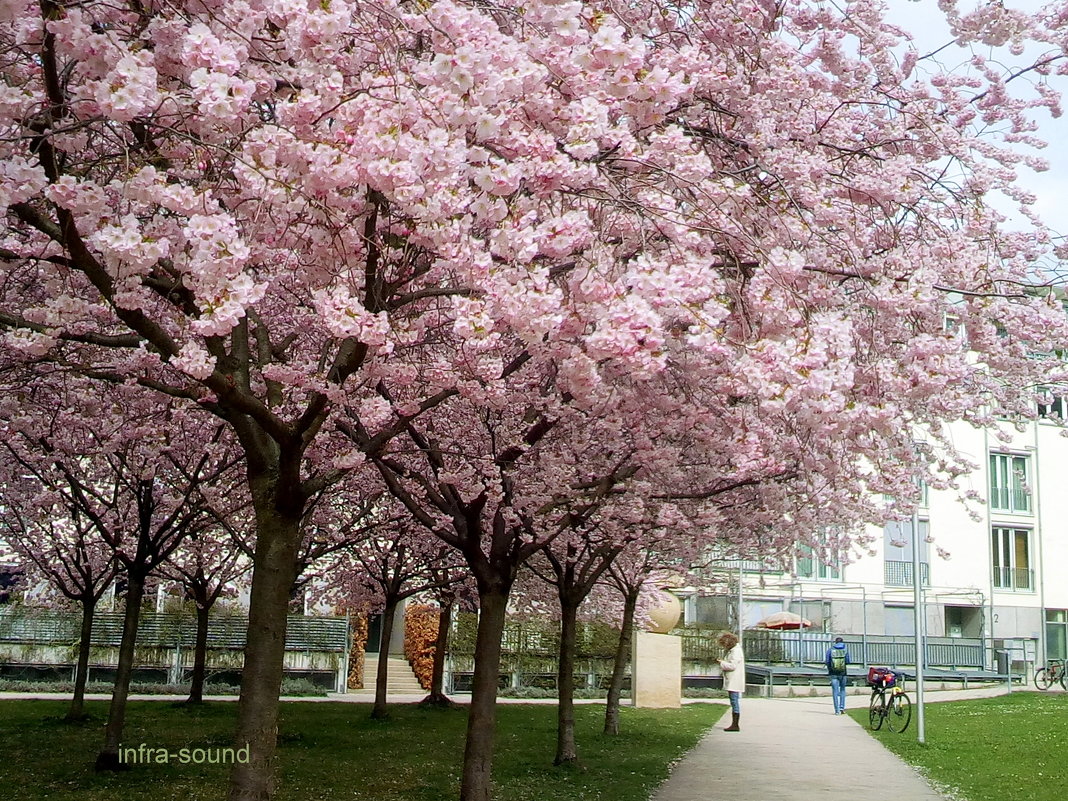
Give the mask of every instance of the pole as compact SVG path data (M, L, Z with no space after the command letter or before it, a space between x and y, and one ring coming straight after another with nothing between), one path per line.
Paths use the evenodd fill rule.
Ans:
M924 645L925 615L923 601L918 539L919 531L918 511L914 509L912 516L912 573L914 592L915 643L917 720L917 740L920 745L925 744L924 685Z
M740 556L738 564L738 582L737 605L737 625L738 629L737 633L740 646L743 642L743 632L744 628L743 613L743 591L744 561ZM744 644L741 651L744 653Z
M862 637L862 649L863 667L866 675L869 664L868 656L867 627L868 623L867 618L867 609L866 588L861 584L862 598L862 620L863 624Z

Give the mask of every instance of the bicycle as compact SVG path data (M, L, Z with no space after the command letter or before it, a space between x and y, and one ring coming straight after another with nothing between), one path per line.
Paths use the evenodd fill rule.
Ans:
M892 732L901 733L906 730L911 720L911 700L902 687L897 683L898 675L885 668L870 668L868 684L873 688L869 706L869 726L874 731L880 730L885 720L887 726Z
M1048 689L1054 684L1059 682L1063 690L1068 690L1066 683L1065 659L1050 659L1046 666L1036 671L1034 678L1034 683L1037 689L1044 691Z

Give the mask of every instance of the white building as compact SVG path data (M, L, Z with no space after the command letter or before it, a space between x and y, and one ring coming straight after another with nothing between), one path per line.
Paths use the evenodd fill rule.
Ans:
M1011 439L1004 443L992 433L961 424L953 427L954 445L980 469L959 479L957 491L929 491L919 512L919 551L929 664L1005 670L1009 661L1014 672L1033 669L1047 659L1068 657L1068 488L1068 437L1048 416L1065 417L1068 399L1057 399L1039 410L1048 417L1029 423L1021 434L1006 424ZM789 571L765 568L751 561L719 571L730 578L710 595L695 593L685 600L686 622L735 626L738 603L737 575L742 575L742 623L747 629L769 614L786 609L808 618L814 625L807 631L840 634L855 642L862 639L904 642L915 634L911 520L869 528L874 555L862 551L824 565L803 546ZM960 498L972 490L985 502L961 503ZM945 658L930 655L945 646ZM970 648L972 656L960 656Z

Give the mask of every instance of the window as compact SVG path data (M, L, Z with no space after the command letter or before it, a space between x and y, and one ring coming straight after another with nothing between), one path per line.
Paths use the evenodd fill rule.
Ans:
M1068 420L1066 413L1068 410L1068 399L1063 395L1055 395L1053 387L1045 387L1040 391L1041 399L1038 405L1038 414L1040 418L1050 419L1055 418L1062 421ZM1057 388L1056 392L1064 392L1064 388Z
M946 334L952 337L957 338L962 337L963 331L962 323L959 315L947 312L944 316L943 321L943 329Z
M1028 485L1029 473L1027 456L991 453L990 458L990 505L992 509L1018 514L1031 514L1031 500Z
M1047 609L1045 614L1046 626L1046 659L1068 659L1068 610Z
M894 636L915 636L915 615L913 606L896 606L886 605L884 609L884 634Z
M1032 591L1034 587L1033 573L1030 557L1030 530L1024 529L995 527L992 531L992 556L994 587L1002 589Z
M841 580L840 562L837 556L829 555L825 557L814 551L813 547L806 545L801 545L798 550L797 567L797 574L798 578L829 580Z
M884 583L889 586L913 586L913 545L918 548L921 582L925 586L930 586L929 565L929 545L927 541L929 534L929 520L918 520L918 537L912 537L912 521L907 521L891 521L884 525Z

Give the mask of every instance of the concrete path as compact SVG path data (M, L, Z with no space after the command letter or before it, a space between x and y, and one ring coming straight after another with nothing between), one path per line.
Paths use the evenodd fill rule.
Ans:
M723 732L730 718L729 712L678 765L654 796L652 801L710 801L715 798L740 801L947 801L946 797L932 789L919 774L884 747L848 715L834 716L831 697L795 699L742 698L740 732ZM925 693L925 703L1004 694L1004 688L973 691ZM846 706L851 708L866 706L869 697L850 695ZM916 738L916 708L908 731L898 736Z

